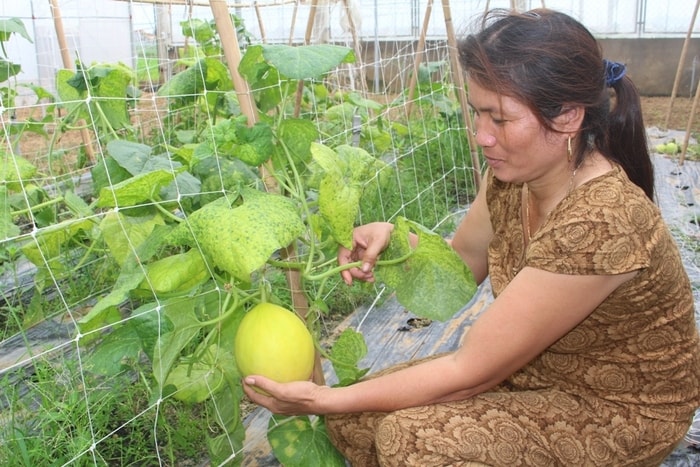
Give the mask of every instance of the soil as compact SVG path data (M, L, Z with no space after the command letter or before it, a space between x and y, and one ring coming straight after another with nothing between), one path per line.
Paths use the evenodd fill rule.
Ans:
M670 97L642 97L641 104L646 127L655 127L659 128L685 131L687 129L694 100L686 97L676 97L672 103ZM690 132L696 135L700 132L700 109L697 108L691 123ZM665 124L670 106L671 112L667 127Z

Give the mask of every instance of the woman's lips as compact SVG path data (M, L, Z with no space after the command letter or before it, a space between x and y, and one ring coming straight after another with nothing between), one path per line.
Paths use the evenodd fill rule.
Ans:
M503 160L497 159L484 155L485 160L490 167L498 167L498 166L503 164Z

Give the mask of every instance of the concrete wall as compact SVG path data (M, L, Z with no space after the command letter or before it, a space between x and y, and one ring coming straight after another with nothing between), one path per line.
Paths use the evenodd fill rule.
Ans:
M627 64L629 75L634 81L643 95L652 96L670 96L674 82L685 39L681 38L670 38L616 39L600 39L605 57ZM677 96L690 97L694 95L700 76L700 38L692 38L688 45L677 92Z
M681 38L600 38L605 58L614 60L627 64L629 76L634 80L641 94L647 96L670 96L685 39ZM369 90L379 83L379 92L397 93L407 86L417 46L417 42L380 41L378 51L374 42L361 43L363 63L368 66L363 69ZM692 97L700 79L700 38L695 37L689 41L677 92L677 96ZM426 44L424 62L429 61L446 60L446 49L444 41L428 41Z

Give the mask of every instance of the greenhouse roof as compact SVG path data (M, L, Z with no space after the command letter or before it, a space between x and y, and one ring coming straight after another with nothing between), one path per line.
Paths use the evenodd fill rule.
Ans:
M268 0L243 2L231 0L216 0L225 3L230 7L247 7L258 6L262 7L283 5L291 3L295 3L299 0ZM121 1L137 3L156 4L196 6L207 6L211 4L209 0L116 0Z

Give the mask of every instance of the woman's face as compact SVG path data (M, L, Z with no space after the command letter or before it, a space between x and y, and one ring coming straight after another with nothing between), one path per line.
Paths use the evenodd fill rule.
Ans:
M566 137L558 134L549 132L543 127L529 108L516 99L498 94L482 87L472 80L468 80L469 101L474 113L474 125L476 132L476 143L482 147L484 157L495 176L501 181L517 183L528 182L544 175L558 164L566 162Z

